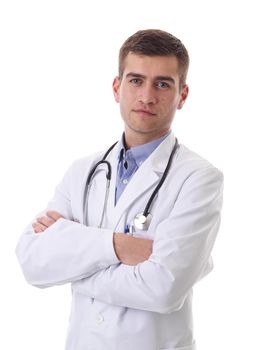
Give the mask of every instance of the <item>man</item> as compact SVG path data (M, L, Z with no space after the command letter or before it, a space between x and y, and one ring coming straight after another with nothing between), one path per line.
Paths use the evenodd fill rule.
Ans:
M142 30L127 39L120 50L119 63L119 76L114 79L113 92L124 122L124 133L120 141L105 156L98 154L75 162L63 178L46 210L27 227L17 246L17 255L28 283L40 287L45 287L71 282L73 301L66 350L145 350L168 349L195 350L192 321L192 286L212 269L212 264L210 255L219 226L222 198L223 174L208 162L181 144L177 146L177 140L171 131L171 127L175 112L183 107L188 95L186 79L189 62L188 53L181 41L170 34L159 30ZM106 174L111 176L110 186L106 187ZM145 211L146 205L154 192L153 198Z

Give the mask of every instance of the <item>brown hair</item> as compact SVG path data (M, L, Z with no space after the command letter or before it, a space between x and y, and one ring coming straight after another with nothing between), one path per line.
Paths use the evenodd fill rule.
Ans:
M119 75L120 79L122 78L124 69L124 62L126 57L130 52L141 55L152 56L175 56L177 59L179 64L180 84L180 89L185 85L189 64L189 56L187 51L185 47L182 42L171 34L167 32L161 30L155 29L149 29L147 30L142 30L138 31L127 39L123 44L120 49L119 54Z

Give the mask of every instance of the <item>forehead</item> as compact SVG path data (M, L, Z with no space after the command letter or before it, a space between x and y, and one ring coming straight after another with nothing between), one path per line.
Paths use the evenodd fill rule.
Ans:
M125 76L131 72L143 75L147 77L152 78L156 76L170 76L175 78L179 76L179 66L177 58L174 56L152 56L140 55L130 52L126 57L124 61L124 68L123 75Z

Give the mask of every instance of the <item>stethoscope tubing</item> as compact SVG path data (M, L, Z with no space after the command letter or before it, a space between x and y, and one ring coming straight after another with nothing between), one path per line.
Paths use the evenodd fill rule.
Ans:
M117 143L116 141L106 152L101 160L96 163L91 170L88 175L85 187L83 205L84 209L83 216L84 214L83 220L85 225L88 225L87 218L87 208L89 192L90 186L95 173L97 169L101 164L105 164L107 167L106 177L107 181L106 188L106 193L104 201L103 210L100 223L97 227L102 227L104 216L106 212L108 198L109 194L109 190L112 172L112 168L110 162L106 160L107 157ZM177 137L174 146L168 160L166 167L162 176L159 182L154 190L151 195L146 205L142 215L146 221L148 214L149 216L151 206L158 192L162 186L167 176L169 170L175 153L178 146L178 142Z
M169 157L166 167L162 176L158 184L151 195L149 199L143 212L143 216L147 217L150 211L150 208L153 202L155 197L162 186L167 176L169 170L171 166L172 160L176 151L178 145L178 141L176 137L176 139L175 144Z

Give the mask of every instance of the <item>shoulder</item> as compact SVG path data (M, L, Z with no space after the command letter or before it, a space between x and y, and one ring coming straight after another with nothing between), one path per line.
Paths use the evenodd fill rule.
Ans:
M186 185L204 186L208 188L211 185L222 189L224 180L223 172L220 170L209 161L184 145L180 143L173 165L173 174L176 179L181 185L183 187Z
M177 152L177 156L173 165L173 176L172 182L177 183L179 188L178 195L178 199L183 199L184 205L189 206L200 201L209 205L213 204L216 208L220 208L222 205L222 199L224 184L224 177L222 171L220 170L209 161L195 152L191 150L181 143Z
M212 171L223 177L223 172L219 169L209 161L200 155L195 152L191 150L183 144L180 144L177 152L176 163L175 167L176 166L183 169L185 171L189 172L189 174L201 171Z
M105 152L104 151L100 151L98 152L97 152L88 156L78 158L74 161L72 163L70 167L71 172L76 173L85 173L91 169L99 160L101 160Z

